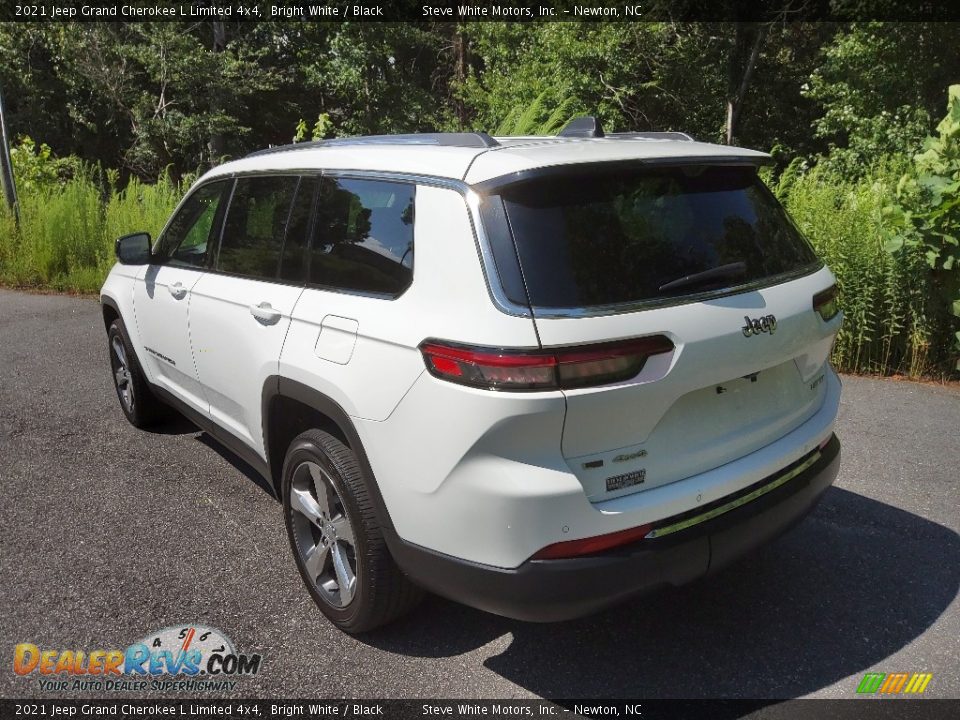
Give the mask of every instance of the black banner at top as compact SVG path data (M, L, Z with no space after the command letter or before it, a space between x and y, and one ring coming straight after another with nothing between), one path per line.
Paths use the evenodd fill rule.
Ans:
M573 21L587 22L698 21L721 22L734 21L792 22L799 21L960 21L960 3L955 0L924 0L917 2L890 0L577 0L537 0L533 2L476 0L463 2L443 0L279 0L86 0L14 0L0 6L0 20L20 22L121 22L144 21L190 22L203 21L257 22L268 21L339 22L516 22Z

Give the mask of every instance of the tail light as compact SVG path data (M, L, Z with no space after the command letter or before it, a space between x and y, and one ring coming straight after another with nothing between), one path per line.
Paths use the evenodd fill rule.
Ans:
M550 545L540 550L531 557L532 560L541 560L571 558L593 554L631 543L643 539L652 529L653 525L644 525L642 526L608 534L581 539L561 542Z
M649 356L672 351L674 346L670 339L662 335L657 335L621 342L531 351L470 347L427 341L420 346L428 372L441 379L474 387L499 390L531 390L576 388L599 385L630 379L640 373Z
M833 285L828 288L814 295L812 303L814 309L824 321L828 321L835 317L839 311L837 300L837 285Z

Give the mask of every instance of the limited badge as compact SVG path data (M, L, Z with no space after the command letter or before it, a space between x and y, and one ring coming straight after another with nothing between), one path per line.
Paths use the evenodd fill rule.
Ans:
M635 452L616 455L611 462L617 463L624 462L635 459L644 457L647 455L647 451L645 449L641 449Z

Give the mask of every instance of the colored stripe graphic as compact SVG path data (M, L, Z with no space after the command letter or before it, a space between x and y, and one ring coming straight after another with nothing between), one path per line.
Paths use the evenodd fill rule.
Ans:
M858 693L876 693L885 677L885 673L866 673L856 691Z
M932 673L914 673L906 687L904 692L909 693L923 693L932 678Z
M909 677L907 673L890 673L887 677L880 689L881 693L891 694L900 692L906 681Z
M932 679L932 673L911 673L902 672L898 673L865 673L855 692L862 694L871 694L875 693L890 694L905 693L918 694L924 692Z

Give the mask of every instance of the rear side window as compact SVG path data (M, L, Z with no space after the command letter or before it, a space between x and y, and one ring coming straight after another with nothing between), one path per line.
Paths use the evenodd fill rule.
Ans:
M340 290L397 296L407 288L412 280L413 259L415 186L411 184L374 180L340 179L327 177L322 179L317 206L317 221L310 255L309 276L311 284Z
M502 197L531 306L539 307L582 308L661 300L756 283L820 266L812 249L752 168L698 166L610 172L539 179L503 189ZM528 298L512 298L524 304Z
M277 176L273 177L246 177L237 180L224 225L224 230L217 259L217 270L253 278L274 279L278 277L281 256L292 206L300 178L293 176Z
M154 252L161 258L167 258L167 264L184 267L207 267L208 249L214 245L218 227L218 212L221 208L225 192L229 187L231 181L226 180L207 184L195 190L185 201L173 218L158 242Z

